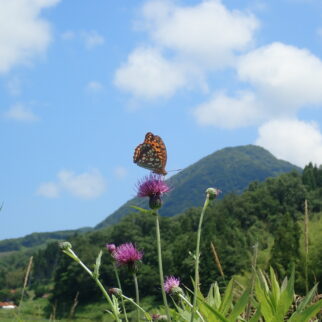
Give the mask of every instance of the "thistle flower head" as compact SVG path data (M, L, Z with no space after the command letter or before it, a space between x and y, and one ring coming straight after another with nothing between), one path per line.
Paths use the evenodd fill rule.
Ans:
M127 266L131 270L135 270L137 262L141 260L143 256L143 252L139 251L135 247L132 243L124 243L117 247L116 248L112 255L118 265L123 266Z
M106 244L106 247L109 253L112 254L116 249L116 248L115 244Z
M173 276L168 276L165 281L164 284L164 288L166 293L171 294L172 294L182 291L180 287L179 288L180 283L180 279Z
M162 203L161 198L162 195L171 190L170 189L170 188L166 183L161 175L155 174L149 174L151 175L145 177L141 180L138 182L137 189L138 191L137 196L140 197L149 197L149 205L151 209L156 209L160 208Z

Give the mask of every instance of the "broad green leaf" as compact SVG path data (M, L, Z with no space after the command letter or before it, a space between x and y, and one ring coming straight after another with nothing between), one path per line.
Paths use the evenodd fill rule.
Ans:
M306 309L299 313L296 311L291 317L288 321L291 322L307 322L317 314L322 308L322 300L319 300L319 301L308 307Z
M249 294L250 293L249 290L245 290L234 306L232 310L232 311L228 317L229 320L233 321L237 320L238 315L239 315L242 313L248 302Z
M266 322L271 322L274 316L271 305L270 300L267 295L265 289L265 285L262 283L260 281L259 277L258 277L255 283L255 294L258 301L261 305L261 312Z
M279 320L283 321L284 316L288 311L293 301L294 295L294 279L295 271L293 267L292 271L291 276L284 290L283 291L280 296L275 317Z
M300 312L304 310L307 305L312 302L313 297L316 292L318 284L316 284L308 293L305 297L300 303L296 311L300 313Z
M272 267L270 267L270 271L271 289L271 301L274 308L274 311L277 311L277 307L279 302L280 294L280 288L278 282L276 278L276 275Z
M231 321L225 318L224 315L217 310L211 307L210 305L200 298L198 298L199 300L203 302L204 306L212 313L212 317L207 321L217 321L223 322L231 322ZM217 318L217 320L216 319L214 318Z
M231 279L228 284L226 288L225 292L223 296L222 302L219 308L219 312L225 316L230 308L232 303L233 293L233 288L232 290L233 283L233 279Z

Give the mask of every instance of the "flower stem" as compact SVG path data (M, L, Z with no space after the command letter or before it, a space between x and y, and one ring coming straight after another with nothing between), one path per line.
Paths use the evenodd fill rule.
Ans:
M127 300L135 306L136 306L137 309L141 311L142 311L149 321L152 321L152 319L148 313L139 305L132 299L128 297L123 294L122 295L121 294L122 298Z
M159 218L157 210L155 210L156 226L157 247L158 255L158 259L159 269L160 279L161 289L163 300L165 306L167 318L168 321L171 321L171 318L166 295L164 287L164 279L162 261L161 244L160 229L159 222Z
M84 268L84 269L94 280L101 290L104 296L112 309L113 313L114 316L116 321L121 321L118 315L119 315L117 310L113 304L113 303L110 297L106 291L104 287L96 276L94 276L93 272L84 264L74 252L72 249L67 249L69 250L63 250L63 252L69 256Z
M115 274L117 281L118 288L122 291L121 283L119 277L118 271L116 266L114 262L113 261L113 266ZM125 306L124 299L125 298L121 297L121 301L124 314L125 320L127 322L128 322L127 312L126 311Z
M201 231L204 214L209 204L209 194L207 193L204 205L200 216L198 229L197 236L196 252L195 257L196 255L195 262L195 272L194 289L193 306L191 314L191 320L189 321L193 322L194 318L194 314L196 310L197 296L198 291L199 287L199 267L200 247Z
M136 273L134 271L133 276L135 286L136 300L137 305L139 306L139 291L137 277ZM140 319L140 311L137 306L137 321L141 320Z
M193 306L188 300L189 299L186 299L184 295L180 294L179 295L180 299L184 301L191 309ZM198 315L202 322L204 322L204 320L202 316L201 315L197 309L196 311L197 315Z

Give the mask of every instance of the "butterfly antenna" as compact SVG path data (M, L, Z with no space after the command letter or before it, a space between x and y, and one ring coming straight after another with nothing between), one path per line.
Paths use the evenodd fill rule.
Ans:
M177 169L173 170L168 170L168 172L173 172L177 171L177 172L182 170L184 169Z

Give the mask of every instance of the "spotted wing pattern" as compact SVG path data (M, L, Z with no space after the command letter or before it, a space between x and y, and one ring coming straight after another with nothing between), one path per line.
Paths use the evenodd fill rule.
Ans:
M165 145L163 141L159 136L155 135L149 132L145 135L145 139L143 143L138 145L135 150L133 158L134 163L141 167L148 169L155 173L165 175L167 174L165 168L167 160L167 154Z

